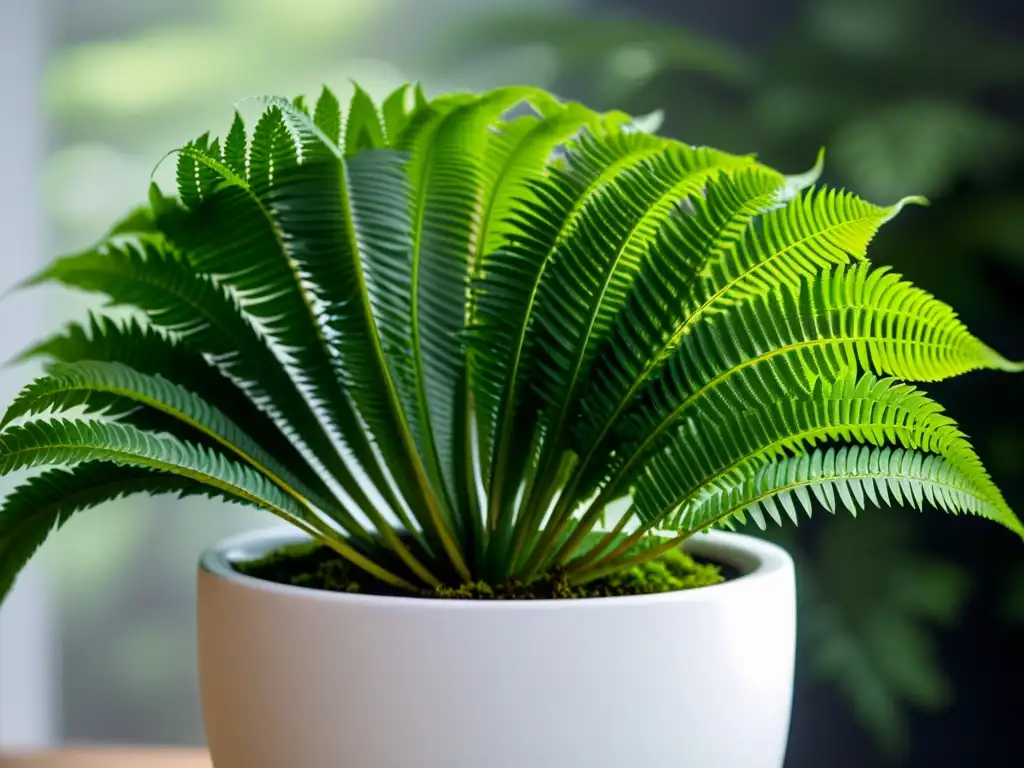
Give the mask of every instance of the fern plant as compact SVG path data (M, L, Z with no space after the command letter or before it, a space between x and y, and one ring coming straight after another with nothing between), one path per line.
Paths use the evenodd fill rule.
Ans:
M427 99L419 88L402 87L377 105L359 88L345 108L326 88L314 104L271 97L250 133L238 114L223 142L204 135L177 151L177 195L151 187L149 203L116 225L97 247L58 260L33 279L102 294L128 318L100 313L25 352L49 360L47 375L26 387L7 410L0 435L0 473L48 466L11 493L0 511L0 595L49 533L78 511L128 493L204 494L264 508L393 588L416 592L474 581L497 584L559 573L575 585L654 557L705 529L806 513L883 502L977 514L1024 532L954 420L909 381L935 381L977 369L1022 370L969 333L951 308L865 257L876 231L916 197L885 207L816 184L818 170L791 177L745 157L656 137L622 112L599 113L525 86ZM604 519L609 503L627 497L630 506L617 520Z

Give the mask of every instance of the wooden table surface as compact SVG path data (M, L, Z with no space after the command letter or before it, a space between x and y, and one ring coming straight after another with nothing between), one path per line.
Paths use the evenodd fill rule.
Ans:
M83 748L59 749L43 753L0 753L0 768L213 768L206 751L174 749L112 748Z

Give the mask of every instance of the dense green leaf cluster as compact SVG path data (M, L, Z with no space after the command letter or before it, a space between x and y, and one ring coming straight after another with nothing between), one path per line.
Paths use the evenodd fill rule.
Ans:
M137 315L126 322L99 316L30 350L53 360L45 377L27 386L7 411L0 434L0 472L57 465L12 493L0 513L0 595L46 536L76 511L130 492L207 494L255 504L291 522L397 589L529 579L558 569L576 584L631 565L711 526L796 516L798 508L859 509L869 500L974 513L1024 533L965 438L937 404L905 381L935 381L979 368L1021 370L971 335L948 306L865 258L869 241L910 199L885 208L815 183L817 173L788 177L754 160L650 135L622 113L601 114L526 87L427 99L419 89L400 88L378 106L359 88L346 108L326 89L315 104L271 98L251 132L238 115L223 142L203 136L178 151L176 196L152 188L149 205L126 218L97 248L59 260L34 279L99 293ZM607 503L629 494L633 505L609 530L603 517ZM665 539L638 554L634 544L647 535Z

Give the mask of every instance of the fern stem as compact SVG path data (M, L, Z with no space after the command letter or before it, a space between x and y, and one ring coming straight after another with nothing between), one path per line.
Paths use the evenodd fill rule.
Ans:
M480 455L477 449L478 443L476 439L476 407L472 389L471 376L471 366L467 363L466 372L465 413L461 418L464 422L457 434L461 435L461 455L456 454L455 469L458 480L459 504L463 516L462 525L473 555L474 565L477 572L482 564L487 545L487 530L484 524L477 485L478 475L475 458Z
M566 450L557 462L550 460L543 464L539 464L539 476L533 487L533 493L523 497L533 504L526 507L525 513L521 516L514 544L512 561L515 570L519 572L520 558L527 556L525 570L529 570L536 553L534 542L541 533L541 524L556 495L575 465L576 455ZM539 461L544 462L543 454Z
M555 563L564 563L570 554L578 548L583 539L592 529L607 504L611 502L621 477L621 472L609 480L597 497L589 506L570 535L554 555Z
M439 586L441 582L411 551L405 544L395 530L394 526L377 511L371 504L363 510L372 523L378 534L415 575L431 586ZM418 532L414 529L407 529L408 533L419 541ZM403 515L399 518L405 523L407 516Z
M522 473L521 488L517 488L517 493L508 499L510 489L506 484L500 494L496 494L492 476L491 499L497 501L499 512L489 536L488 547L484 558L485 566L494 579L499 581L506 579L512 575L511 553L517 513L521 511L520 507L533 485L536 474L537 444L542 436L541 430L534 430L528 447ZM508 465L503 462L494 468L505 476ZM518 492L522 491L521 498Z
M321 525L311 526L302 525L290 516L286 516L287 521L312 536L314 540L319 541L359 568L383 582L392 586L415 594L418 590L416 586L373 561L348 544L328 527L324 529Z
M579 565L573 560L566 569L566 573L575 573L584 571L589 567L599 568L614 561L626 553L639 543L654 526L650 524L646 524L626 537L611 553L584 563L584 558L579 558Z
M525 553L531 551L528 542L533 538L556 491L554 480L549 478L551 473L546 469L552 462L548 462L543 465L545 471L539 475L539 480L529 489L530 493L524 496L524 505L515 523L511 557L514 570Z
M600 433L575 469L568 486L551 516L550 532L541 543L545 557L551 545L567 533L567 528L572 516L572 502L585 473L617 421L656 366L655 362L650 360L619 402ZM591 521L597 521L594 514L581 536L573 537L559 549L556 558L558 562L564 563L578 547L582 537L592 529Z
M492 466L491 482L487 500L487 530L493 535L499 530L503 503L505 480L507 472L507 467L505 461L495 462ZM503 443L507 441L507 436L503 436L502 440L495 449L495 455L506 452L507 448L503 447Z
M590 549L578 558L571 560L565 568L566 572L573 572L585 567L591 562L602 557L609 546L620 537L627 524L635 515L635 509L632 505L622 516L613 529L609 531ZM639 529L631 533L627 539L631 541L630 546L641 538L651 526L641 525ZM578 548L574 548L572 552L567 553L566 559L571 558ZM618 554L618 549L612 555Z
M567 534L575 500L575 493L582 475L581 470L577 467L570 477L569 483L562 492L553 510L540 540L536 546L526 566L527 573L533 574L547 558L553 546Z
M416 469L420 486L426 490L424 500L426 504L428 515L428 521L439 540L452 565L458 574L465 582L470 582L472 578L461 552L454 538L443 513L440 508L439 501L435 495L429 491L430 487L422 466L417 465Z
M567 579L570 585L576 586L652 560L677 547L695 533L688 531L634 555L617 559L603 558L591 567L578 571Z

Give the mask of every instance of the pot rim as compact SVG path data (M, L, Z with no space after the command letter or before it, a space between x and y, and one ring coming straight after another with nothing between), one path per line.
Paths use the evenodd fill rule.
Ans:
M736 568L740 575L719 584L684 590L651 594L573 599L517 600L475 600L335 592L272 582L244 574L234 569L231 564L258 558L281 546L305 543L312 539L301 531L281 526L254 530L227 538L202 552L199 561L199 571L249 590L313 602L361 604L365 607L413 608L435 610L539 611L552 610L591 610L616 604L639 604L720 601L737 592L746 591L752 584L793 569L791 556L779 545L749 535L720 531L698 534L683 544L687 552Z

